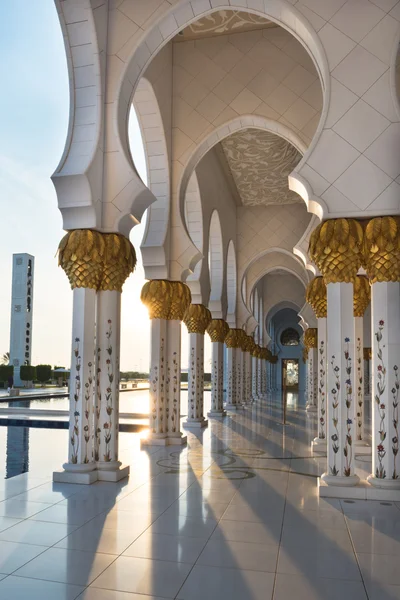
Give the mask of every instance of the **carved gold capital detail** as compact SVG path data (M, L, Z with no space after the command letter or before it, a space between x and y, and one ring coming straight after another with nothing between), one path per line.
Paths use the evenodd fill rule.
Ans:
M210 323L207 328L207 332L209 335L212 342L218 342L222 343L224 342L229 330L229 325L225 320L221 319L212 319Z
M269 361L271 364L276 364L278 361L278 356L276 355L271 355L271 359L270 357Z
M364 347L363 350L363 356L364 360L372 360L372 348L370 347Z
M358 275L354 281L353 304L353 309L354 317L362 317L364 314L366 309L370 302L371 290L368 278L364 276Z
M385 216L372 219L367 223L364 236L363 253L366 271L371 283L382 282L400 282L400 217Z
M317 318L327 318L327 290L323 278L319 276L310 281L307 287L306 294L306 300L313 310Z
M141 293L141 300L148 308L150 320L156 318L171 320L182 320L185 312L189 305L191 300L191 296L189 288L184 283L180 282L165 280L149 280L143 287Z
M113 233L103 234L105 241L105 247L106 247L102 281L100 285L100 290L107 291L122 291L122 287L126 279L134 269L136 265L136 254L134 248L129 240L124 235Z
M136 253L131 243L125 236L115 233L104 233L87 229L69 231L62 239L59 245L58 252L59 265L63 268L70 282L72 289L79 288L88 288L97 290L122 291L123 284L136 265Z
M225 339L225 343L228 348L241 348L242 340L243 333L244 333L242 329L234 328L231 329L230 328Z
M317 328L310 328L305 331L304 336L304 344L307 349L308 350L312 348L317 348L318 344L318 332Z
M186 310L184 314L183 320L187 327L189 333L198 333L204 335L206 330L212 319L211 313L204 305L200 304L190 304Z
M320 224L313 232L310 237L309 252L310 257L316 264L323 275L325 283L349 282L353 281L362 262L363 230L359 222L353 219L342 219L331 219Z

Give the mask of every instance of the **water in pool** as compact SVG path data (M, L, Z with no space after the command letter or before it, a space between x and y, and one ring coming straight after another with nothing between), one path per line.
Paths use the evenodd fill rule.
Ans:
M68 430L58 429L39 429L16 426L0 426L0 478L9 478L29 471L32 476L50 476L53 470L58 470L67 459ZM149 390L140 390L120 393L120 411L138 413L147 415L149 411ZM67 410L69 402L67 398L50 398L43 400L18 400L18 404L35 408L57 410ZM139 448L140 433L120 433L120 459L128 461L134 448ZM187 415L187 391L181 391L181 415ZM204 393L205 413L210 409L211 395L208 391ZM0 407L6 407L8 403L1 403Z

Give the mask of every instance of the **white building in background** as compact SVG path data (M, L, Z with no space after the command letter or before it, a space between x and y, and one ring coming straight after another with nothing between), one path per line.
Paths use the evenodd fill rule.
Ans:
M14 365L14 385L19 386L23 384L20 378L20 369L21 365L29 365L31 361L33 302L34 258L31 254L13 254L12 289L11 314L10 339L10 365Z

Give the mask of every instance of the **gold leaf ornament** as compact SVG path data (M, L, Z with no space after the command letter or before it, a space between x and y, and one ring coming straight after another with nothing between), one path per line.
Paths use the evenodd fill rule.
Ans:
M211 313L204 305L200 304L190 304L186 310L184 314L183 320L187 328L189 333L198 333L204 335L206 330L212 319Z
M172 287L170 281L166 280L151 280L145 283L141 291L141 301L145 304L148 309L150 319L168 319L168 317L172 300Z
M304 336L304 344L307 349L308 350L312 348L317 348L318 344L318 332L317 328L310 328L305 331Z
M306 292L306 299L307 303L311 306L317 318L327 318L327 292L326 285L322 277L318 276L309 282Z
M316 264L323 275L325 284L331 283L344 282L353 282L357 272L363 261L363 229L359 222L353 219L331 219L320 224L311 234L309 246L309 253L310 257Z
M353 298L353 311L354 317L362 317L364 314L366 309L370 302L371 290L368 278L364 276L358 275L355 279L354 283Z
M235 328L231 329L230 328L225 339L225 343L228 349L229 348L239 348L241 347L242 337L242 332L243 330Z
M207 332L209 335L212 342L216 342L223 343L229 331L229 325L225 320L221 319L212 319L207 328Z
M400 282L400 217L385 216L372 219L366 224L364 237L363 252L365 267L371 284L378 282Z
M86 288L98 290L102 280L105 255L105 244L103 235L99 232L86 229L69 231L62 239L59 245L58 252L58 263L64 270L69 280L72 289L79 288Z

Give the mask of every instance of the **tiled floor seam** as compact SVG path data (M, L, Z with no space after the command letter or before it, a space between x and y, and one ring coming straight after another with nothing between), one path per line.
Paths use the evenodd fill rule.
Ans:
M366 584L365 583L363 575L362 570L359 563L358 556L356 550L351 533L347 520L346 515L343 510L343 506L342 509L344 515L344 519L346 526L347 531L349 536L353 551L357 565L357 566L359 570L361 579L367 599L369 600L369 596Z
M289 483L291 469L292 463L292 457L290 463L289 475L287 479L285 494L285 499L283 512L281 529L280 534L278 551L277 555L273 586L272 591L271 600L275 600L274 599L276 588L276 584L278 569L279 560L281 545L282 536L283 532L287 500L287 495ZM295 434L296 427L294 427L294 432Z

